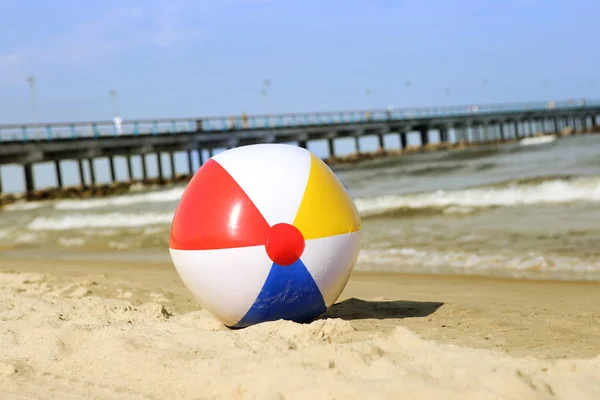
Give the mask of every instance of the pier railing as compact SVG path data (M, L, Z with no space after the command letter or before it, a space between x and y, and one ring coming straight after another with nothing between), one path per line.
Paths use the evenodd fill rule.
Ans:
M418 108L395 108L354 111L319 112L311 113L293 113L273 115L239 115L224 117L212 117L157 119L123 120L120 126L109 120L103 121L0 125L0 141L50 141L58 139L70 139L130 135L159 135L192 132L217 132L241 130L257 130L291 128L328 125L369 123L381 121L395 121L447 117L466 117L484 114L488 115L523 112L558 111L574 111L600 107L600 100L575 99L563 101L471 105Z

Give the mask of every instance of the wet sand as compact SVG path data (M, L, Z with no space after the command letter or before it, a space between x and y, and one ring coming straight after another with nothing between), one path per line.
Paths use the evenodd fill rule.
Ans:
M228 330L201 309L182 284L171 264L63 261L0 260L0 390L10 398L69 398L73 397L118 398L237 398L241 399L348 398L536 398L600 399L600 283L533 281L456 276L355 273L336 305L314 323L302 325L281 320L237 331Z

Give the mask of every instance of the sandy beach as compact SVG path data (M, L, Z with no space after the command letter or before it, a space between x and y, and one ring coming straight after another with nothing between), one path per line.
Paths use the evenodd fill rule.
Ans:
M0 354L0 400L406 400L600 400L600 68L600 55L590 39L600 35L600 1L423 2L407 1L348 2L247 0L225 1L36 1L2 1L0 17Z
M228 330L200 307L185 289L171 264L63 261L26 261L3 259L0 263L0 318L0 389L6 399L37 398L99 398L288 399L442 398L447 399L600 399L600 283L533 281L459 276L355 273L339 300L324 316L309 324L278 321L240 330Z
M352 196L363 221L364 237L353 275L334 307L309 325L279 320L240 330L229 330L200 307L177 275L168 251L172 217L184 189L182 185L109 197L14 204L1 210L0 232L0 399L10 399L569 399L600 399L600 172L600 136L567 137L538 147L512 144L368 160L337 172Z

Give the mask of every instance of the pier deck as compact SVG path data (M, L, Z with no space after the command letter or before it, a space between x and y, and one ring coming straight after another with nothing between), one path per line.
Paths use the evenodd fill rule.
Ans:
M249 116L123 121L120 126L111 121L36 124L0 125L0 167L4 164L19 164L24 170L25 192L28 197L35 197L36 189L33 164L45 162L55 162L57 189L62 189L61 162L72 159L78 162L81 188L95 187L95 173L92 160L107 157L111 183L117 183L114 156L125 156L128 179L133 180L131 156L142 156L142 181L159 183L175 179L175 176L165 177L161 156L157 157L158 179L152 179L147 175L146 155L169 153L171 166L170 171L173 176L175 169L174 152L187 152L189 175L193 173L192 157L198 158L198 166L203 163L203 149L211 156L214 149L261 143L295 143L305 148L311 140L327 140L329 158L336 158L334 140L349 137L356 139L356 153L361 153L359 138L367 136L377 136L379 151L385 151L384 135L399 134L400 149L407 149L407 135L412 132L418 132L421 146L427 146L431 141L431 135L436 133L437 141L441 146L514 140L535 134L558 133L566 129L578 131L595 130L600 112L600 101L569 101L556 103L538 103L379 110ZM90 180L86 182L83 164L86 160L90 165Z

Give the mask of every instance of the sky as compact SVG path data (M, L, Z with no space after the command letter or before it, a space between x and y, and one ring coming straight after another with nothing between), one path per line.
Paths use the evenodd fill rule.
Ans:
M600 84L600 53L594 41L600 36L599 12L600 4L597 0L398 0L195 0L164 1L152 0L106 0L97 2L76 0L0 0L0 124L34 122L27 76L35 76L38 116L42 122L112 119L115 113L109 92L115 89L119 113L124 119L186 117L255 113L300 112L373 108L445 105L595 97ZM266 78L272 82L265 96L260 95Z

